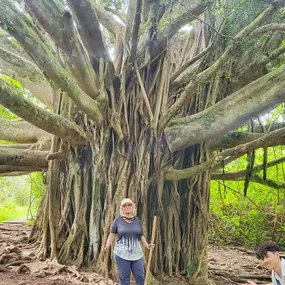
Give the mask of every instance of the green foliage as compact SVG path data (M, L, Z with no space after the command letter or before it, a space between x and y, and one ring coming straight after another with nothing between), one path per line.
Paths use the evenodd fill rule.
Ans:
M14 87L18 89L18 90L25 98L29 100L36 105L41 106L42 106L42 103L34 96L32 92L24 88L24 86L18 81L8 76L4 75L0 75L1 79L5 80L6 82L10 84ZM7 109L0 105L0 118L7 119L14 119L19 118L19 117L12 113Z
M275 240L281 245L285 245L285 189L273 189L263 185L252 182L250 182L246 197L244 197L244 181L211 181L211 204L210 239L212 242L225 243L236 243L248 246L255 246L267 240ZM261 117L260 120L267 130L275 128L275 124L284 123L284 104L282 103L269 113ZM279 164L266 170L267 178L277 183L285 181L285 164ZM248 163L246 155L225 166L223 172L234 172L245 169ZM283 146L267 148L267 163L284 156L285 150ZM255 166L263 164L264 149L257 149L255 152ZM249 131L249 125L247 124L238 129L241 131ZM260 124L257 119L253 121L256 129ZM263 169L255 173L263 177Z
M117 12L125 18L126 17L127 9L127 2L122 0L107 0L103 2L105 7L115 11Z
M35 217L39 206L45 191L45 185L43 184L42 173L36 172L29 175L24 176L12 177L0 177L0 214L1 212L0 221L9 220L22 217L26 215L31 217Z
M35 224L35 220L30 220L24 223L26 225L33 226Z
M5 80L5 81L18 89L23 89L23 85L18 81L8 76L4 75L2 75L1 78Z
M255 246L267 240L275 240L281 245L285 245L285 223L284 219L285 215L285 191L282 189L273 189L263 185L252 182L250 182L246 198L243 194L244 186L244 181L211 181L211 203L210 208L211 212L210 231L210 241L220 243L232 243L250 246ZM285 173L283 164L279 164L267 169L267 178L277 181L285 181ZM246 168L247 162L246 156L244 156L225 167L224 172L234 172ZM284 155L284 150L282 147L268 148L268 162ZM256 154L255 165L263 164L263 149L257 149ZM257 173L262 176L263 171Z
M39 172L34 172L29 176L30 190L30 212L32 217L35 217L36 215L42 199L44 195L45 191L45 186L43 182L43 177L41 173Z
M252 1L244 0L215 0L211 6L211 16L216 19L220 19L220 23L224 22L224 26L223 33L229 36L234 36L247 25L269 5L263 1L257 0L250 0Z
M235 36L247 26L270 5L270 1L250 0L252 1L242 0L214 0L209 11L209 17L212 19L216 29L220 30L221 34L228 36L229 37L222 40L226 43L230 43ZM272 31L268 31L261 35L257 36L251 36L250 34L240 41L236 42L234 49L235 59L235 63L238 64L241 57L246 58L250 61L256 60L265 54L276 48L277 47L272 46ZM276 23L283 23L285 18L284 9L281 9L275 13L273 19L264 22L263 24ZM281 56L277 59L272 61L266 68L270 71L281 66L285 60L285 56Z
M12 144L14 143L10 141L0 140L0 145L5 145Z
M7 119L17 119L18 117L7 109L5 108L1 105L0 106L0 118Z
M27 215L27 208L25 207L20 206L10 200L5 200L5 202L4 203L0 203L0 222L13 220L23 217Z

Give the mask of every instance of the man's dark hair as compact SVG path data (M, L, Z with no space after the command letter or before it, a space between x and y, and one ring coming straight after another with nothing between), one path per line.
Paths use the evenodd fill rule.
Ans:
M266 256L268 251L273 253L277 251L279 251L279 247L276 243L272 242L267 242L257 248L256 253L256 257L261 260Z

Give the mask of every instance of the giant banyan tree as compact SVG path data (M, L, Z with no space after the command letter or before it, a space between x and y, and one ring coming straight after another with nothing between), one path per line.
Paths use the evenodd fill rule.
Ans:
M0 65L1 69L0 88L0 104L21 118L14 120L0 119L0 139L15 143L0 146L0 174L7 175L43 171L47 187L31 237L32 241L39 242L39 255L62 263L83 266L93 265L99 271L104 268L100 252L122 198L129 197L136 202L146 237L150 238L153 216L158 215L159 223L152 263L152 273L158 280L163 276L186 276L195 279L207 280L207 231L211 172L233 160L260 147L265 148L282 143L285 128L260 128L258 133L233 131L285 100L285 67L282 63L284 51L284 0L257 1L211 0L131 0L24 0L0 0ZM114 273L111 254L108 263L110 273Z

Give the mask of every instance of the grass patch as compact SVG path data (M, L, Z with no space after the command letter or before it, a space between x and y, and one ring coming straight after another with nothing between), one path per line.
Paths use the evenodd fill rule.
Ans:
M9 201L5 201L5 202L0 204L0 222L15 220L23 217L27 215L27 207L21 206L19 206L14 203Z

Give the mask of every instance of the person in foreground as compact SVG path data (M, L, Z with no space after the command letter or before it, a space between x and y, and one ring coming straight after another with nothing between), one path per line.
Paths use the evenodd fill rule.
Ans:
M141 243L148 249L153 249L155 244L149 244L143 234L141 220L136 215L136 209L135 205L131 199L127 198L122 200L120 207L120 216L116 217L113 223L105 246L102 250L102 254L105 255L108 249L112 244L117 233L118 237L114 248L115 260L118 269L120 285L130 285L130 273L132 272L137 285L144 285L144 266L143 253Z
M285 259L281 258L279 248L277 244L272 242L267 242L260 246L257 251L256 255L258 259L263 260L263 264L268 268L272 270L272 276L271 274L272 282L265 285L285 285ZM247 283L242 285L249 285L247 284L256 285L256 283L252 281L247 281Z

